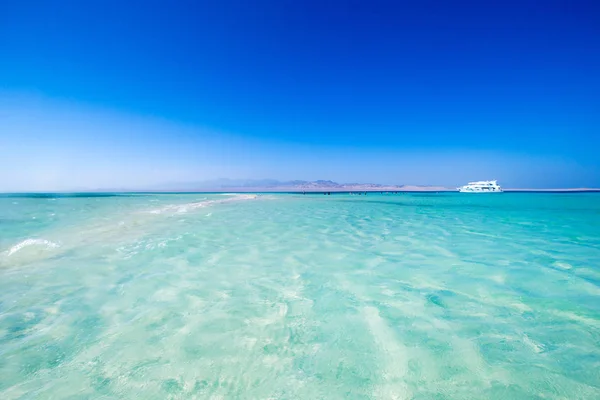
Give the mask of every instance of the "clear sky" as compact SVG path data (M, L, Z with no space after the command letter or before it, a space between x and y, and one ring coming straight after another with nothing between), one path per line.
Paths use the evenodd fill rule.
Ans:
M600 187L600 1L480 1L293 1L289 0L155 1L90 0L62 1L0 0L0 190L67 190L116 187L141 188L166 183L222 178L327 179L343 182L458 185L470 180L496 178L506 187Z

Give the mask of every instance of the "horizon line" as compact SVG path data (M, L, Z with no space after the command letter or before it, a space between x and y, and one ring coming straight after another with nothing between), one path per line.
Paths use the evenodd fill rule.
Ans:
M183 189L179 190L122 189L100 189L78 190L33 191L4 191L0 190L0 196L5 195L42 195L65 194L146 194L205 194L216 193L220 194L229 193L233 194L240 193L304 193L308 194L323 193L336 193L340 194L353 193L387 193L391 192L396 193L434 193L438 192L451 193L460 193L457 189L442 187L431 187L427 190L427 186L407 185L407 188L364 188L360 189L328 188L319 188L284 190L286 188L272 188L250 187L243 188L239 187L190 190ZM600 192L600 188L503 188L503 192L518 193L589 193Z

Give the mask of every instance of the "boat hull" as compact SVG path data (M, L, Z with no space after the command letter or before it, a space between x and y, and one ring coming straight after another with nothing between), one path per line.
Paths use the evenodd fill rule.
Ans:
M465 193L482 194L500 193L504 193L503 192L502 190L490 191L479 191L463 190L459 189L458 191L461 193Z

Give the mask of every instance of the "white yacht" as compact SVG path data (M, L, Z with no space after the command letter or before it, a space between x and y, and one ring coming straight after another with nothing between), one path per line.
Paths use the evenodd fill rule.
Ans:
M464 193L498 193L502 192L502 188L498 185L496 179L491 181L482 181L470 182L466 185L458 188L458 191Z

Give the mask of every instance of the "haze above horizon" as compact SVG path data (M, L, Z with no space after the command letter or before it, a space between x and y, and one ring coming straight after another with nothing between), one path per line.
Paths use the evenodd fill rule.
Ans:
M193 182L222 178L294 180L455 186L477 179L497 179L506 187L549 188L600 187L599 127L600 83L600 3L585 1L470 1L446 2L270 1L176 2L59 1L35 2L8 0L0 8L0 191L58 191L78 188L151 187L170 182Z

